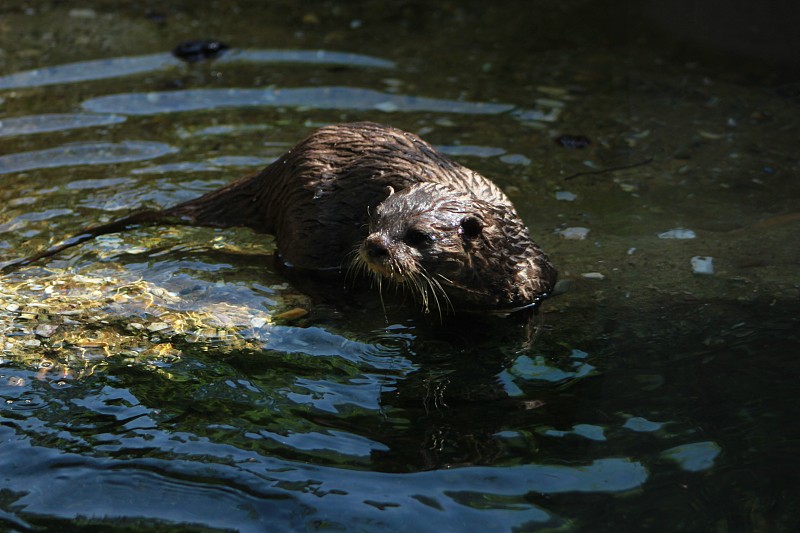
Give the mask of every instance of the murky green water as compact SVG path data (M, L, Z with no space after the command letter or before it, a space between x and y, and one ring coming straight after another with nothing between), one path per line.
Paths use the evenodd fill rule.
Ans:
M156 4L3 2L0 19L0 263L34 252L92 222L103 222L144 206L165 206L200 194L273 160L319 124L370 119L414 131L505 188L566 282L566 292L544 305L542 332L531 349L521 349L521 326L504 320L465 324L427 320L397 301L383 311L376 295L322 304L273 269L271 239L241 230L149 228L103 238L0 278L0 522L5 530L330 530L795 531L800 525L800 428L797 421L800 196L795 43L782 41L793 7L766 17L760 8L736 7L733 16L648 3L557 3L363 3L213 2ZM218 37L233 48L215 62L186 66L168 53L179 41ZM563 148L553 140L563 134L588 136L592 144L582 149Z

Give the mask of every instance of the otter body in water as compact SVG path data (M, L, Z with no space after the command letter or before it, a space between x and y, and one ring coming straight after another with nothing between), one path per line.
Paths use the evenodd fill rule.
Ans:
M9 265L22 266L95 237L141 225L172 224L221 227L244 226L275 236L278 254L287 265L301 269L346 271L352 268L409 287L427 309L433 303L441 310L507 312L534 306L550 292L556 280L556 270L532 239L509 199L493 182L437 152L433 147L415 135L375 123L353 123L322 127L266 168L198 198L161 210L145 210L88 230L44 252Z

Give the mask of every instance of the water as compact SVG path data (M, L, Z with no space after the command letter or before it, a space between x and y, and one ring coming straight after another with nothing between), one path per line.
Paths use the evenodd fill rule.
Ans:
M800 472L798 415L798 185L796 72L791 7L732 6L710 15L697 8L669 11L658 3L538 3L364 4L171 3L160 11L87 2L79 9L43 2L5 2L0 20L0 262L34 252L88 224L107 221L142 206L165 206L197 195L272 161L319 124L372 119L416 132L506 189L538 241L558 266L567 291L544 304L542 330L532 348L523 348L521 325L493 318L468 324L418 315L400 301L386 305L366 294L331 305L309 298L307 280L288 280L271 265L272 239L242 230L151 228L101 238L0 279L0 443L0 519L5 530L326 530L795 531L800 524L796 503ZM184 65L167 53L183 39L210 37L223 39L233 50L211 64ZM553 140L564 134L589 138L584 149L563 148Z

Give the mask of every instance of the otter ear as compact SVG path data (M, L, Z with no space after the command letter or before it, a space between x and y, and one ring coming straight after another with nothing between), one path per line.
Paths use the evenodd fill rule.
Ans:
M483 223L477 218L472 216L468 216L461 220L459 228L459 234L468 239L473 239L477 237L482 233Z
M387 197L389 197L395 194L395 190L394 189L392 186L386 186L384 190L385 194L386 192Z

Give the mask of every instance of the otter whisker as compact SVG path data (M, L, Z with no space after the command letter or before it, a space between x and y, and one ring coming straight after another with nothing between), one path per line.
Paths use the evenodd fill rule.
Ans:
M349 280L355 281L360 275L366 274L369 270L368 265L360 258L360 245L355 245L347 254L342 264L347 264L347 268L345 271L344 280L345 288ZM341 271L341 265L340 267L340 273Z
M451 280L442 274L441 273L437 273L437 276L442 279L446 282L451 285L455 285L455 283Z
M410 293L414 301L420 301L423 305L423 311L424 309L424 295L421 293L418 281L416 278L416 274L409 276L407 280L404 284L406 291Z
M440 320L442 320L442 314L448 310L455 311L449 296L442 286L440 282L430 275L425 271L423 271L424 278L431 289L431 293L436 303L439 312ZM439 298L440 294L446 305L446 309L443 309L442 304Z
M431 278L431 283L435 284L443 296L447 304L447 308L454 313L456 312L455 308L450 297L445 289L439 280ZM456 286L454 282L441 274L437 274L438 277L444 280L447 284L452 286Z
M427 284L422 282L426 279L425 278L424 274L420 272L415 274L413 278L414 285L421 298L423 307L425 313L430 313L430 301L428 292L428 288Z
M377 275L378 286L378 290L381 306L384 316L385 321L388 325L388 315L386 311L386 308L384 300L383 293L382 283L383 277L379 275Z
M428 277L428 280L432 287L431 288L438 289L447 305L447 308L455 313L455 309L450 298L442 286L439 281L431 277ZM440 320L442 310L437 297L437 306L439 306L440 314ZM434 289L434 294L436 293Z
M437 295L437 291L432 279L429 276L425 275L423 277L431 291L431 295L435 303L437 308L440 321L442 321L442 309L441 304Z
M416 274L410 274L401 284L403 289L403 293L404 297L410 294L412 298L415 302L422 300L422 296L420 293L418 282L416 278Z

